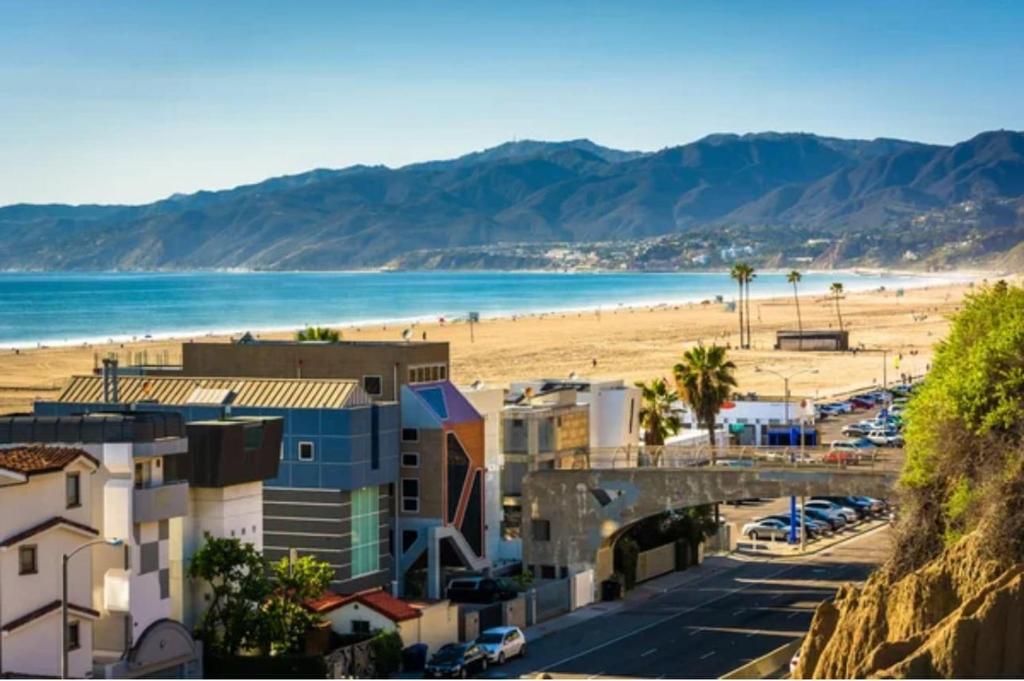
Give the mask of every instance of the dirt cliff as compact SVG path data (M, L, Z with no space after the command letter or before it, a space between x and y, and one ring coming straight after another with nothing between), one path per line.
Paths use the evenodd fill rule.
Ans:
M921 568L893 581L884 570L873 575L863 587L844 586L833 602L819 606L802 649L795 678L917 678L1024 677L1024 564L1007 565L978 557L978 537L972 533Z

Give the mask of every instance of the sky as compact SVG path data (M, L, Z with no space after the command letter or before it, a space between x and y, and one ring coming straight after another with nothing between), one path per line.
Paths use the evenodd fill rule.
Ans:
M896 137L950 145L988 129L1024 127L1024 3L964 1L752 2L531 2L355 2L188 1L159 2L0 0L0 203L143 203L181 192L225 188L320 167L338 168L358 163L394 165L456 156L514 139L560 140L584 137L616 148L653 150L690 142L713 132L800 131L846 137Z

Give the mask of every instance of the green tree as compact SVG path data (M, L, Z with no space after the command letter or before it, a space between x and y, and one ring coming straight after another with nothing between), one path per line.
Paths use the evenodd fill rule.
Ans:
M673 371L678 391L683 400L687 403L698 421L708 430L711 446L712 464L715 460L715 430L716 418L723 404L737 386L735 375L736 365L727 358L726 348L716 345L706 346L699 344L684 353L682 362L675 365Z
M307 328L297 331L294 338L299 341L338 342L341 338L341 334L337 330L326 327L310 326Z
M744 276L744 282L746 289L745 299L746 307L746 331L747 343L746 347L749 349L752 344L751 324L750 301L750 285L752 281L756 276L754 268L744 262L743 266Z
M906 420L906 460L901 478L903 510L898 528L894 565L899 572L915 569L965 534L976 531L990 557L1017 562L1024 560L1024 351L1024 289L1001 282L968 295L962 310L954 317L948 337L937 345L930 373L922 387L909 403Z
M675 391L670 389L665 379L656 379L647 383L639 382L635 384L641 391L641 406L639 416L641 426L644 430L644 444L654 446L663 445L668 437L679 432L682 424L678 415L672 412L671 406L680 398Z
M188 578L205 582L211 592L207 609L197 627L197 633L210 652L237 656L243 649L260 647L261 613L259 606L270 593L270 585L265 572L262 556L249 544L242 544L237 538L208 538L193 557L188 568Z
M830 291L834 299L836 312L837 314L840 332L844 329L840 306L840 300L844 291L844 285L840 282L835 282L831 284Z
M802 276L800 272L796 270L792 270L787 275L787 282L793 286L794 296L798 321L799 343L799 349L802 350L802 330L802 321L798 291L798 285L802 279Z
M744 309L743 305L744 297L744 286L745 282L744 265L740 263L735 263L730 270L730 277L737 282L739 290L739 295L737 308L739 313L739 319L740 339L739 344L740 348L745 348L744 323Z
M334 569L327 563L310 556L302 556L293 563L286 557L271 564L274 588L262 607L266 622L266 632L271 652L276 654L301 651L305 633L322 621L322 617L306 607L306 602L322 597L334 576Z

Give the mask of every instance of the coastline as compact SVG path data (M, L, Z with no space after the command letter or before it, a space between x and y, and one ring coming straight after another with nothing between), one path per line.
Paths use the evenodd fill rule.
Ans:
M225 338L249 332L260 336L289 334L308 326L327 326L344 332L368 327L402 325L417 326L445 319L447 324L465 321L465 312L461 315L439 310L420 315L329 320L315 319L302 324L271 325L260 322L234 324L215 328L188 328L64 338L41 338L0 342L0 351L13 350L25 352L55 348L88 348L97 346L176 341L205 338ZM706 301L716 304L715 295L721 295L724 302L735 301L735 296L730 283L726 291L717 294L699 293L650 299L643 298L599 304L575 304L489 311L480 313L481 321L526 318L556 314L603 312L618 309L638 309L700 304ZM900 288L909 290L974 282L984 278L1002 276L1002 273L968 270L933 273L880 269L851 268L832 270L804 270L802 274L845 276L863 278L845 283L847 294L876 290L881 285L869 278L906 277L911 281L901 282ZM539 274L565 276L596 276L624 274L620 271L570 271L487 270L478 272L518 274ZM758 293L755 287L750 296L751 301L761 302L789 298L788 294L775 291ZM631 272L627 274L679 274L720 277L726 272L713 270L706 271L649 273ZM368 274L375 270L325 271L319 274ZM275 271L252 271L231 270L218 273L251 274L279 274ZM191 272L139 272L138 275L186 275ZM781 269L764 269L759 274L782 275L789 271ZM419 270L425 274L441 272L450 273L464 273L460 270ZM132 274L125 272L93 272L87 274L104 275ZM821 296L822 291L805 291L802 296ZM83 274L73 273L36 272L35 274ZM293 273L317 274L311 271L298 271Z

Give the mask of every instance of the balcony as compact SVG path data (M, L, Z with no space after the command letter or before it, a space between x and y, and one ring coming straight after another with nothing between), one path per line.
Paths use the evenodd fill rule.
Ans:
M134 489L133 504L133 521L137 523L158 521L187 515L188 509L188 483L184 480L159 486Z

